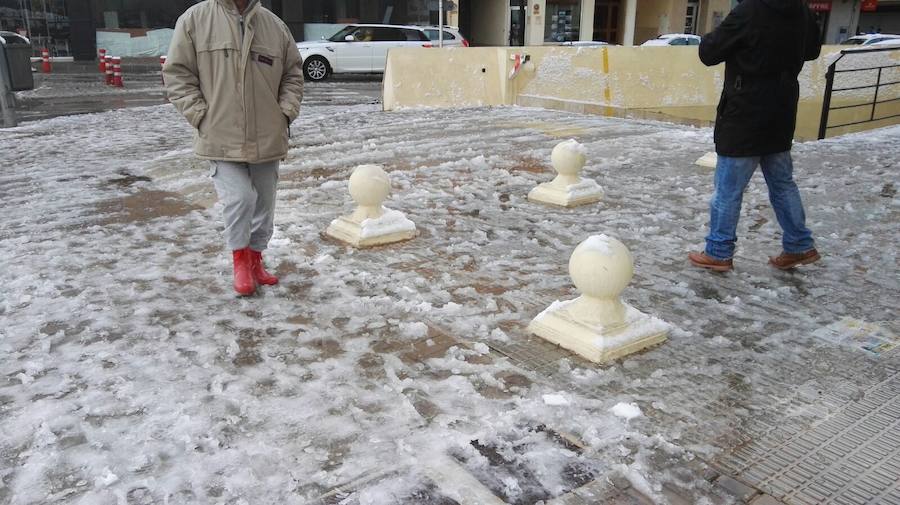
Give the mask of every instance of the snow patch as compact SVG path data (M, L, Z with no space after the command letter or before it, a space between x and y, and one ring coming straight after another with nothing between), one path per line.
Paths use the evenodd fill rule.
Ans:
M410 220L400 211L392 210L382 207L384 213L380 217L362 220L360 234L361 238L368 238L412 231L416 230L415 224Z
M643 415L641 409L636 404L620 402L611 408L610 410L615 416L625 418L623 419L630 420Z

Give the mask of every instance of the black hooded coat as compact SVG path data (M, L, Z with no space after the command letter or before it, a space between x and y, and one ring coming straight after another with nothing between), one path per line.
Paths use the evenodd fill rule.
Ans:
M816 59L821 51L820 33L814 17L802 0L745 0L736 6L717 29L703 37L699 50L700 60L708 67L726 62L724 86L717 112L714 135L717 153L724 156L738 157L761 156L790 150L795 129L799 95L798 76L805 61Z

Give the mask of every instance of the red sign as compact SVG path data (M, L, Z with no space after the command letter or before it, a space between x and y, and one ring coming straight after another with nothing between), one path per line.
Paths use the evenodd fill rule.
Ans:
M861 11L866 12L873 12L877 11L877 0L863 0L861 4Z
M830 12L831 10L832 4L831 0L820 0L818 1L809 1L808 4L810 9L815 12Z

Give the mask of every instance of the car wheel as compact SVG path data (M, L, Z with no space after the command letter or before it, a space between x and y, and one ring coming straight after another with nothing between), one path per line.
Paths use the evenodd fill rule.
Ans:
M320 56L311 56L304 62L303 67L304 75L308 81L320 81L326 79L331 72L331 68L326 59Z

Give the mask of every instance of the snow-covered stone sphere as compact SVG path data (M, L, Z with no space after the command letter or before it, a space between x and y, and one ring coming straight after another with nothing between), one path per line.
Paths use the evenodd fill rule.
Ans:
M581 243L574 251L569 262L569 270L572 280L579 291L589 297L603 299L617 298L620 294L631 282L633 275L633 258L627 247L617 239L602 235L596 235L590 237Z
M551 163L555 170L561 175L571 177L578 177L586 162L586 151L583 145L572 139L559 143L552 151L551 156Z
M353 172L349 180L349 190L352 197L357 204L364 207L380 207L390 193L391 185L389 176L379 165L360 165Z

